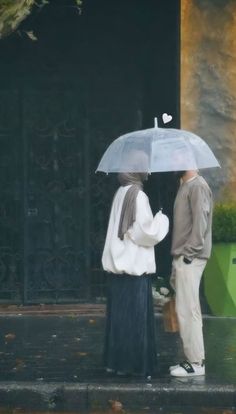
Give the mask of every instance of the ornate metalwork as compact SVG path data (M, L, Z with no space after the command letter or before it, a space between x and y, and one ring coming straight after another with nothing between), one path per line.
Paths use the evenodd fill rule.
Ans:
M24 114L30 115L25 127L24 135L25 143L25 164L26 168L25 177L26 184L25 205L26 224L25 231L25 263L26 269L25 302L66 302L83 300L87 298L88 285L87 280L86 256L89 250L86 244L86 233L87 213L85 179L84 129L84 117L76 102L72 106L70 99L75 95L73 91L47 93L28 91L25 97L24 105Z
M0 159L1 176L0 229L0 301L32 303L59 303L95 300L102 300L105 294L106 279L101 267L101 255L105 239L110 207L117 184L115 175L106 176L95 173L98 161L109 142L125 130L136 128L139 117L136 105L119 103L117 108L111 105L116 95L110 97L102 107L98 107L95 96L86 94L78 88L69 88L45 90L25 89L20 96L17 92L9 97L9 105L15 105L14 117L11 110L5 106L5 98L0 110L0 137L2 148Z
M19 165L19 157L20 149L18 144L19 134L18 93L15 91L0 91L0 144L1 148L0 157L0 289L2 302L20 302L22 283L21 273L22 269L22 241L21 224L22 216L21 189Z

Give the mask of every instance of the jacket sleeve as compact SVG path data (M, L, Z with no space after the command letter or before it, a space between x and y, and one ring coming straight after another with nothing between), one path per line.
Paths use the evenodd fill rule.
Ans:
M194 188L190 196L190 203L192 214L192 221L193 219L192 229L189 237L184 248L183 255L190 260L191 260L198 256L199 252L203 249L209 220L209 215L211 210L212 198L210 190L204 186L199 186Z
M140 191L138 194L136 201L136 219L132 227L128 230L127 235L135 244L146 247L150 247L155 245L161 241L167 235L169 228L169 218L160 211L153 217L148 198L144 192Z

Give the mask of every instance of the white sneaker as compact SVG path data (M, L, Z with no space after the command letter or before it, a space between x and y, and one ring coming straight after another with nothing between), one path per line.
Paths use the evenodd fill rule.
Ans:
M170 372L171 371L175 369L181 365L179 364L171 366L169 368Z
M185 361L179 365L175 368L174 368L170 371L170 375L172 376L179 377L185 377L200 376L205 375L205 366L203 365L196 364L192 363L192 364L187 361Z

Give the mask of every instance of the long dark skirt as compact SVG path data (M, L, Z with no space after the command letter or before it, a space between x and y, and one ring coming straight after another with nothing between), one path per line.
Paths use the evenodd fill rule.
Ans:
M154 316L152 296L152 287L151 276L109 275L108 280L107 315L106 323L105 342L104 357L105 367L117 371L121 371L130 374L137 374L144 375L153 374L156 369L156 354L155 331Z

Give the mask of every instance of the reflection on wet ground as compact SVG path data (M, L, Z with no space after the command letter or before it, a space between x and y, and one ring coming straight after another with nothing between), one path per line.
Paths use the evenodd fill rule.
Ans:
M104 325L104 319L101 315L92 317L72 315L65 316L12 316L0 317L0 363L1 381L49 381L90 382L100 380L110 382L110 378L105 375L102 366L102 349ZM236 318L222 318L206 317L204 321L204 333L206 349L206 378L194 378L193 381L206 381L219 384L236 384ZM157 353L159 358L160 372L156 380L169 379L168 366L182 358L178 334L164 333L162 317L157 317L158 345ZM180 382L185 383L186 379L179 379Z
M183 358L178 334L164 332L162 318L159 314L156 319L158 338L158 345L157 349L160 371L149 383L139 378L119 378L107 375L102 368L102 352L104 325L104 318L102 314L90 316L71 314L72 315L36 316L24 315L0 316L0 408L0 414L4 413L8 414L25 413L36 414L37 410L45 414L49 412L67 412L67 414L81 414L86 410L87 414L110 414L116 412L138 414L232 414L236 412L236 319L208 317L204 318L204 333L206 348L206 376L191 378L170 378L168 367ZM12 400L16 395L21 404L13 404ZM26 411L30 404L36 411ZM27 398L31 399L28 405ZM129 411L130 406L134 411Z

